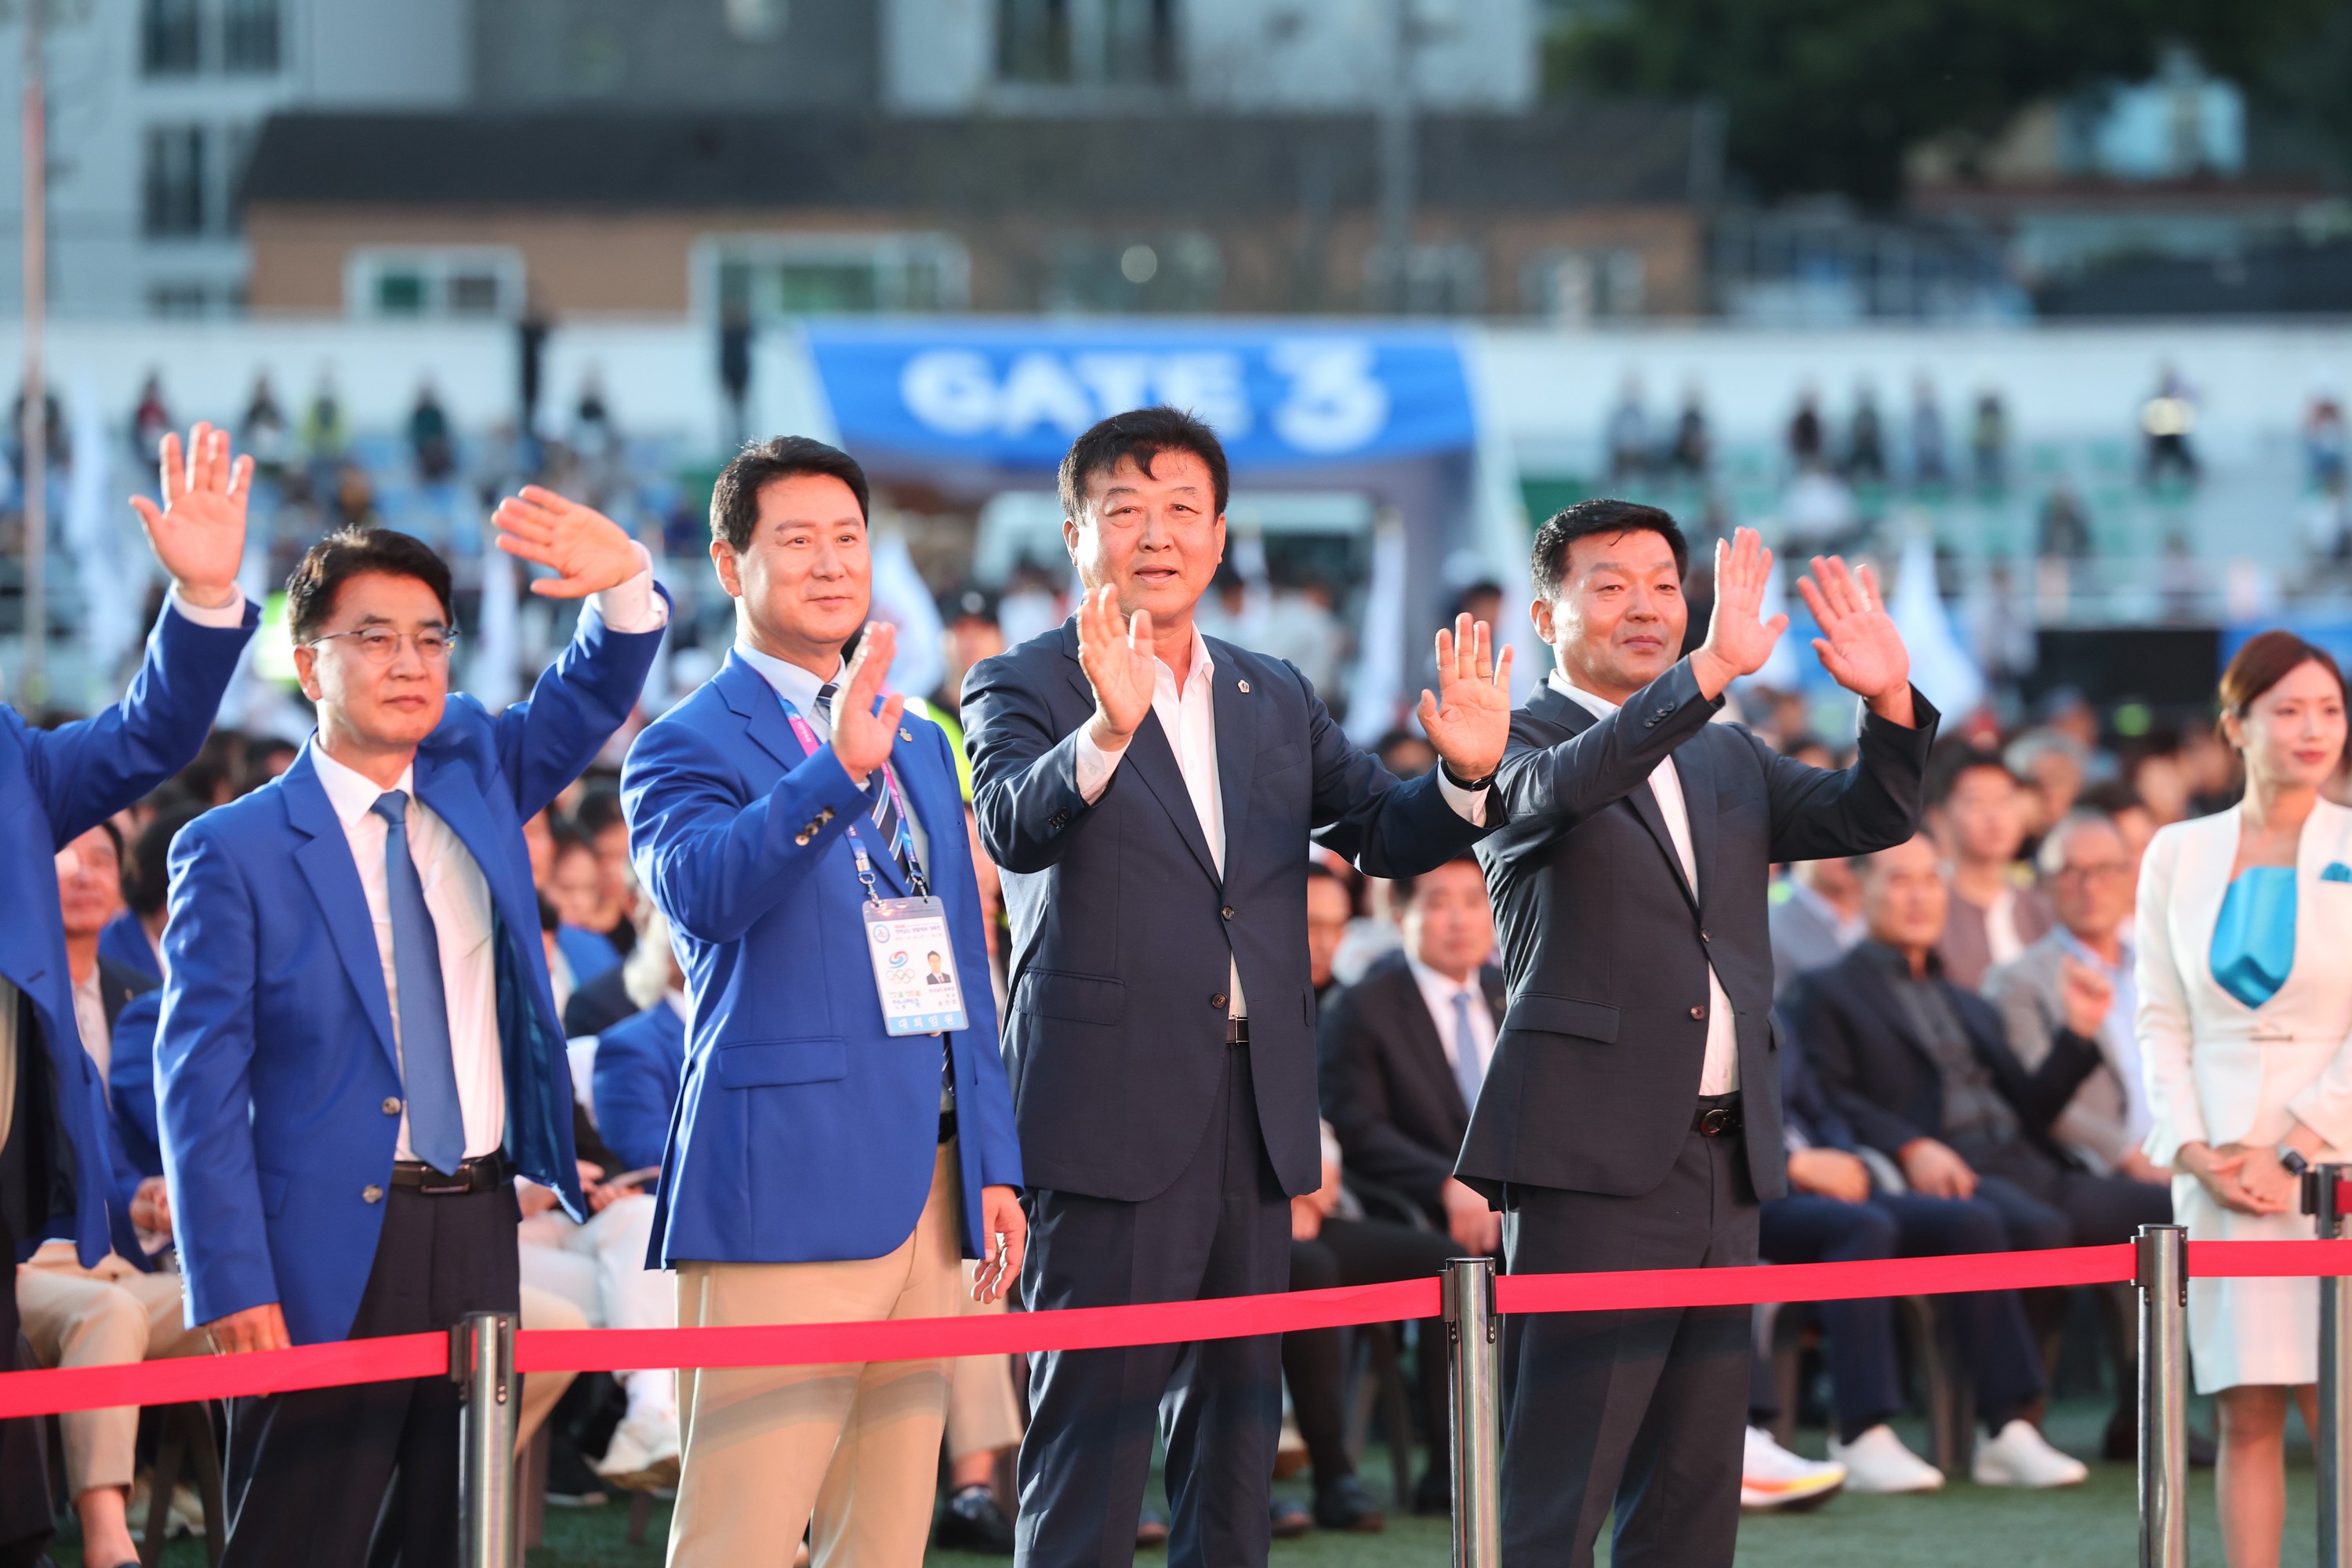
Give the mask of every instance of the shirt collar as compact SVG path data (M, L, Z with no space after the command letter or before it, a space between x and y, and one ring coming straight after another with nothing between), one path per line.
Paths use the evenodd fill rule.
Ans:
M2134 970L2134 955L2130 942L2126 941L2120 942L2119 963L2112 966L2062 925L2055 929L2065 950L2078 960L2112 977L2120 975L2128 976Z
M753 648L740 639L734 646L734 653L761 674L776 692L805 715L814 713L817 695L827 680L838 680L845 664L838 663L832 678L821 678L799 665Z
M310 748L314 770L334 812L347 832L367 816L380 797L390 791L350 767L335 760L318 744L315 736ZM414 762L404 770L391 789L409 795L414 800Z
M1894 978L1906 981L1932 981L1943 978L1944 968L1940 954L1932 947L1927 952L1925 976L1916 975L1905 956L1892 946L1873 939L1866 939L1859 944L1859 950L1884 967Z
M1425 993L1433 992L1450 1000L1455 994L1467 994L1476 1000L1482 995L1475 974L1468 981L1457 982L1427 965L1408 949L1405 952L1406 961L1418 984Z
M1547 679L1553 689L1578 703L1597 718L1604 718L1618 711L1620 705L1574 685L1556 666Z
M1213 686L1214 665L1207 647L1206 638L1196 626L1192 628L1190 662L1182 678L1180 681L1163 662L1155 660L1160 671L1165 672L1180 694L1189 689L1195 681L1206 680Z

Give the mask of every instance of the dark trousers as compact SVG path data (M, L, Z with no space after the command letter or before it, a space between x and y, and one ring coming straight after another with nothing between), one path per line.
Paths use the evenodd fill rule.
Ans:
M351 1568L396 1561L402 1568L455 1568L458 1562L457 1471L460 1453L458 1390L446 1376L293 1392L238 1400L231 1410L225 1479L229 1527L223 1568ZM425 1196L406 1188L387 1191L382 1236L350 1339L446 1330L469 1311L519 1310L518 1207L510 1186L465 1194Z
M1447 1235L1389 1221L1328 1218L1315 1239L1290 1243L1290 1289L1303 1290L1385 1283L1433 1277L1458 1250ZM1340 1331L1332 1328L1283 1335L1282 1366L1301 1435L1307 1444L1317 1485L1322 1486L1354 1472L1345 1447ZM1433 1446L1449 1431L1446 1342L1442 1321L1433 1320L1420 1324L1415 1380ZM1411 1434L1391 1434L1391 1442L1409 1443Z
M1019 1456L1018 1562L1025 1568L1074 1568L1130 1563L1152 1456L1155 1415L1167 1452L1165 1474L1171 1515L1168 1561L1172 1568L1250 1568L1265 1563L1270 1545L1269 1488L1280 1426L1280 1339L1260 1336L1184 1344L1035 1353L1031 1360L1031 1422ZM1229 1047L1217 1102L1192 1162L1165 1193L1136 1203L1033 1188L1024 1198L1032 1225L1023 1281L1024 1303L1037 1310L1283 1292L1288 1286L1289 1205L1262 1146L1246 1047Z
M1591 1568L1600 1527L1615 1507L1612 1562L1618 1568L1706 1568L1731 1563L1737 1531L1745 1409L1751 1357L1748 1307L1520 1315L1506 1319L1505 1444L1502 1460L1502 1548L1506 1568ZM1528 1274L1752 1265L1757 1259L1759 1215L1741 1137L1706 1138L1690 1132L1664 1182L1637 1198L1516 1186L1507 1191L1504 1237L1508 1272Z
M2009 1233L2009 1245L2020 1250L2114 1244L2131 1240L2140 1225L2170 1223L2170 1188L2123 1176L2099 1175L2068 1166L2029 1141L2014 1140L1997 1144L1966 1139L1953 1147L1979 1173L1976 1200L1999 1209Z
M1794 1194L1762 1205L1759 1251L1766 1262L1790 1264L1990 1252L2007 1249L2008 1235L1999 1212L1987 1203L1910 1195L1879 1196L1858 1205L1815 1194ZM2036 1401L2044 1390L2041 1364L2021 1301L2013 1290L1944 1296L1958 1353L1972 1374L1978 1415L1993 1433ZM1821 1303L1840 1440L1850 1442L1898 1412L1902 1405L1891 1300L1881 1298ZM1763 1423L1779 1412L1769 1392L1760 1401L1751 1393L1750 1411Z

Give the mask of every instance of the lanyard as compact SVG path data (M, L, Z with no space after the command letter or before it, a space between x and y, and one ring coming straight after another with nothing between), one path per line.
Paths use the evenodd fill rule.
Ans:
M885 785L898 814L898 834L892 849L904 856L912 889L918 896L929 897L928 881L914 846L910 826L912 816L894 773L887 762L881 766ZM856 865L856 872L871 900L880 897L872 868L870 858L855 822L846 826ZM808 755L814 755L822 745L812 726L791 701L779 694L778 700L795 735Z

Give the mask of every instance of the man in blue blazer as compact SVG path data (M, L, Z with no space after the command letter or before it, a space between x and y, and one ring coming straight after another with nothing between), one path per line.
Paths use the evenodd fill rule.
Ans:
M598 1037L592 1081L597 1128L625 1170L657 1168L663 1160L683 1068L687 1037L684 1015L672 994L607 1029Z
M1489 822L1486 785L1507 740L1509 658L1490 667L1484 624L1437 635L1442 696L1423 692L1419 715L1445 768L1404 784L1349 742L1295 667L1199 635L1192 616L1223 554L1227 466L1215 433L1186 414L1160 407L1115 416L1079 437L1060 469L1066 542L1087 591L1075 621L973 668L962 694L980 835L1003 876L1013 931L1008 1041L1034 1239L1023 1289L1033 1310L1280 1292L1288 1287L1289 1199L1320 1185L1314 991L1306 942L1309 834L1377 877L1421 873L1464 854ZM1019 1554L1025 1564L1129 1562L1164 1393L1172 1564L1263 1564L1269 1546L1269 1487L1281 1413L1278 1340L1268 1337L1033 1357L1033 1422L1022 1450Z
M742 451L713 489L711 555L722 587L737 603L738 640L720 673L639 735L624 769L623 792L639 879L667 919L691 999L685 1060L658 1194L655 1261L678 1270L680 1326L950 1316L958 1310L964 1257L988 1258L976 1289L992 1300L1018 1268L1025 1226L1017 1197L1023 1172L995 1026L984 933L952 753L941 730L880 695L894 644L890 626L866 624L871 582L865 474L847 454L806 438L780 437ZM680 1378L684 1462L668 1552L671 1568L789 1564L807 1521L818 1564L917 1568L924 1556L948 1391L946 1361L841 1367L688 1372ZM883 1008L869 900L938 899L966 1026L893 1033ZM939 941L923 939L908 952L879 952L912 965Z
M11 1266L50 1234L70 1236L84 1267L98 1267L127 1226L113 1163L103 1086L80 1041L54 858L58 853L194 760L259 615L235 581L243 552L251 458L231 459L226 434L198 424L186 445L168 435L162 445L163 505L134 500L157 559L172 581L164 609L150 635L142 665L121 700L91 719L49 730L34 729L14 709L0 707L0 1253ZM29 1517L0 1505L0 1543L46 1533L51 1523L43 1493ZM0 1291L0 1345L15 1345L20 1322L14 1289ZM0 1463L12 1467L29 1424L0 1426Z
M580 1204L567 1058L548 975L522 825L584 769L634 707L667 616L643 551L604 517L533 487L499 508L499 547L555 572L533 585L548 597L597 596L530 699L496 715L446 688L452 619L448 567L420 541L383 529L342 531L312 546L289 581L288 615L298 673L319 729L284 776L185 827L172 846L166 984L155 1058L163 1158L193 1321L225 1352L444 1329L467 1311L518 1310L516 1171ZM229 1452L229 1564L359 1563L375 1548L413 1567L457 1562L457 1405L449 1382L436 1378L263 1396L235 1411Z

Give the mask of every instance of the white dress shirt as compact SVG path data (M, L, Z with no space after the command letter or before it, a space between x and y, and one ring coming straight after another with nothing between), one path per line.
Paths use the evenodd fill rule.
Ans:
M409 848L436 930L448 1016L448 1030L468 1159L496 1152L503 1141L505 1112L500 1038L496 1006L492 905L486 879L469 851L414 792L413 769L404 770L394 787L410 797L404 818ZM401 1008L387 883L385 820L372 809L384 789L314 746L311 754L321 784L346 835L371 917L395 1035L399 1040ZM404 1106L395 1144L397 1160L415 1160Z
M840 681L846 673L846 661L840 662L833 677L820 678L803 667L751 647L740 639L734 646L734 652L764 678L780 697L790 702L806 721L822 744L831 742L831 727L828 718L818 711L816 700L821 688L829 681ZM919 865L929 866L929 837L911 803L901 792L902 816L908 825ZM870 854L874 847L871 832L866 835Z
M1225 849L1214 720L1214 667L1204 638L1194 630L1189 668L1181 685L1165 661L1154 658L1152 710L1170 742L1213 862L1223 877ZM1094 741L1090 724L1080 731L1076 748L1075 779L1081 796L1090 805L1098 801L1129 747L1108 752ZM1444 777L1441 768L1438 784L1447 802L1465 821L1484 825L1486 794L1461 789ZM1246 1018L1247 1009L1235 962L1229 962L1229 1017Z
M1727 995L1710 963L1708 966L1707 1030L1699 1093L1704 1096L1728 1094L1739 1089L1735 1017ZM1686 803L1671 752L1653 771L1648 781L1665 824L1681 868L1695 898L1699 889ZM1556 668L1549 679L1552 687L1599 718L1618 712L1618 705L1573 685Z
M108 1084L111 1053L110 1027L106 1016L99 965L94 962L87 977L73 984L73 998L79 1037L86 1053L96 1066L98 1079L110 1104L110 1089Z
M1496 1023L1475 971L1468 981L1458 983L1429 966L1408 951L1407 962L1429 1012L1449 1064L1460 1068L1455 998L1465 994L1469 997L1468 1016L1478 1080L1482 1082L1492 1058L1497 1034Z

